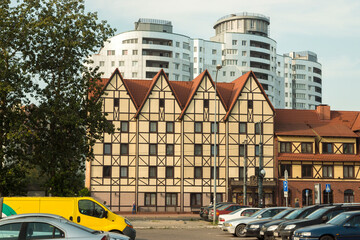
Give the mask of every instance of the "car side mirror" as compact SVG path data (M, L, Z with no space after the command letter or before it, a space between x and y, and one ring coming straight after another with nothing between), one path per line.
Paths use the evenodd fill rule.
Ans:
M327 216L323 216L322 219L323 223L324 222L328 221L328 217Z
M108 218L108 211L105 211L104 217L107 218Z
M352 226L348 223L347 223L343 225L343 227L347 227L347 228Z

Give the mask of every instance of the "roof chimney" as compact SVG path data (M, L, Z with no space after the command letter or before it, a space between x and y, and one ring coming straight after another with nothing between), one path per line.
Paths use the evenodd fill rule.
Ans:
M320 120L330 120L331 116L330 106L323 104L322 105L318 105L316 108L316 111L318 115Z

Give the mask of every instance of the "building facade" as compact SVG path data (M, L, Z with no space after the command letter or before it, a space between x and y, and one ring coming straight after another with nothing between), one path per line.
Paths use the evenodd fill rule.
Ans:
M319 105L316 110L276 110L275 125L276 166L279 166L276 176L279 180L278 204L285 205L284 193L282 187L282 183L285 179L285 170L288 174L288 197L289 205L294 206L295 199L298 199L302 206L314 204L327 203L360 202L360 156L359 151L360 129L360 112L340 111L331 111L329 106L325 105Z
M87 164L86 184L95 198L105 202L115 211L130 211L134 200L139 211L180 212L198 211L201 206L209 204L212 200L214 189L214 164L216 159L216 171L217 201L234 201L241 202L242 197L243 173L246 165L249 179L247 195L249 204L258 205L258 188L256 179L259 171L264 168L266 174L263 186L265 205L274 205L276 200L276 181L274 177L274 110L261 85L253 73L249 72L229 83L214 83L208 71L204 71L196 78L191 81L170 81L163 70L159 71L152 80L140 80L124 79L117 69L110 78L104 81L104 93L99 100L103 102L103 111L114 125L116 130L114 134L104 134L104 141L95 143L95 160ZM260 152L262 153L263 166L259 166Z
M297 52L281 55L277 53L277 42L269 37L269 31L270 18L263 15L243 12L245 13L233 14L221 18L214 24L215 36L211 37L210 41L173 33L171 21L151 19L140 19L135 24L135 30L121 33L111 38L100 51L92 56L94 66L99 66L105 77L110 76L114 68L118 68L122 75L128 79L152 79L160 69L164 69L170 80L181 81L189 81L196 77L206 69L214 77L216 72L216 66L220 64L223 68L218 78L219 82L229 82L243 75L249 71L253 71L259 80L273 105L278 108L315 109L315 106L321 104L322 87L321 70L321 65L317 60L316 54L311 52ZM304 91L311 91L307 95Z

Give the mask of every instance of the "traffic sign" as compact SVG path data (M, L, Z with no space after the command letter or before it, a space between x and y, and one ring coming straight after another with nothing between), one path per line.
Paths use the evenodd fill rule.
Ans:
M288 192L288 181L283 181L283 186L284 192Z
M326 188L325 189L327 193L330 193L331 191L331 185L330 184L326 184Z

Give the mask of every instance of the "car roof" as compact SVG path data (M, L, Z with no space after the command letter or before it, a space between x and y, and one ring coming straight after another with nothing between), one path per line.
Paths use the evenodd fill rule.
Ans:
M20 214L8 216L4 218L3 217L0 221L3 221L16 219L33 218L43 218L56 219L61 220L65 219L61 216L53 214L37 213L30 213L26 214Z

